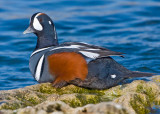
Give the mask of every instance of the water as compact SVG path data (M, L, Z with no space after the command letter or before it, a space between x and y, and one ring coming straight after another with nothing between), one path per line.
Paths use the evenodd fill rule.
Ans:
M132 0L99 0L95 1L87 0L84 1L80 0L66 1L68 0L58 0L54 1L48 0L27 0L17 0L13 1L9 0L0 0L0 49L0 90L5 90L18 88L23 87L30 85L37 84L30 72L28 67L28 63L30 55L35 47L36 42L36 38L33 34L23 35L22 32L27 28L29 21L31 15L36 12L45 12L53 19L56 26L59 40L60 43L68 41L87 42L87 43L101 46L106 47L112 50L126 53L124 59L119 57L114 57L115 60L126 67L131 70L138 71L143 71L148 72L159 73L160 69L160 2L157 0L138 0L130 1Z

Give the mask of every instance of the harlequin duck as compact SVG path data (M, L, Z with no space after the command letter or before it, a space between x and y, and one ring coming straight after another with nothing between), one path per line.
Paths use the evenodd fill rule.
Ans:
M28 28L24 32L24 34L29 33L34 33L37 37L37 43L35 49L31 55L29 63L29 67L31 72L34 77L39 83L51 82L55 88L60 88L69 84L73 84L81 87L95 89L106 89L117 85L125 79L127 78L134 77L152 76L152 73L148 73L131 71L127 69L115 61L109 56L118 56L123 57L123 53L119 52L112 51L108 49L102 47L91 45L84 43L72 42L68 42L61 44L58 43L57 35L55 27L53 22L49 16L44 13L34 13L30 20L30 24Z

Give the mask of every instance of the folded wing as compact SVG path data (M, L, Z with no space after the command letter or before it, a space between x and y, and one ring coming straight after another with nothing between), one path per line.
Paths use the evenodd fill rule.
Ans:
M97 46L84 43L70 42L68 42L61 45L62 46L70 46L75 49L76 49L77 52L82 54L83 56L93 59L105 57L112 56L118 56L123 57L122 53L123 54L124 53L112 51L108 49L101 47Z
M105 57L112 56L118 56L123 57L122 53L123 54L124 53L112 51L108 49L101 47L88 44L84 43L71 42L67 42L65 43L64 43L58 46L51 49L50 50L51 53L69 52L74 52L78 53L82 55L86 58L93 59Z

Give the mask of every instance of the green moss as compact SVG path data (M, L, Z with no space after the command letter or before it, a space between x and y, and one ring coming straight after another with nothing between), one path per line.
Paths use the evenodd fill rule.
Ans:
M153 102L154 101L156 96L155 95L155 94L152 89L153 88L148 86L144 87L144 85L138 85L136 91L136 92L144 94L148 96L150 102Z
M29 101L32 105L35 105L40 103L42 102L34 97L30 97L25 100Z
M155 101L155 105L160 105L160 101Z
M146 97L148 100L148 102L143 102L143 99L137 96L137 98L133 98L135 99L131 101L131 104L134 110L138 113L146 114L150 112L149 106L150 107L152 105L156 104L156 105L158 104L159 106L159 102L157 101L155 101L157 93L155 93L157 92L153 90L153 88L145 84L146 85L142 84L139 84L136 89L136 92L139 93L146 95ZM143 104L144 106L144 107L140 105L138 104Z
M95 90L83 88L71 85L66 87L65 87L60 90L59 90L58 94L70 94L77 93L76 97L75 99L65 100L61 100L64 102L68 104L72 107L85 106L83 105L89 104L93 104L98 103L104 100L102 96L105 95L105 91L107 90Z
M122 91L120 87L121 86L117 86L117 87L112 88L106 91L105 93L106 94L102 96L104 102L105 101L111 101L121 96L122 95Z
M6 97L6 100L10 100L13 99L9 96L10 97Z
M37 92L50 94L57 93L55 88L53 88L51 84L47 83L43 83L45 84L41 84L39 88L35 90L37 91Z
M155 79L155 81L160 83L160 78L156 78L158 79Z
M150 112L150 108L148 107L150 107L150 103L146 100L144 100L141 96L137 95L136 95L130 100L130 104L137 114L148 114Z
M37 94L37 97L41 99L46 100L47 96L43 94Z
M62 88L62 94L70 94L74 93L83 94L91 94L100 95L104 95L104 90L96 90L83 88L72 85L65 88Z
M95 94L100 96L105 95L104 91L106 90L96 90L88 89L77 87L73 89L72 90L73 93L76 93L83 94L81 93L86 94Z
M7 103L3 104L0 108L0 110L5 109L14 110L20 108L22 106L18 103L10 104L11 103Z
M72 86L68 86L63 88L57 92L57 93L61 95L62 94L68 94L77 93L76 97L75 99L65 100L61 100L64 102L68 104L72 107L85 106L83 105L89 104L93 104L98 103L104 101L109 101L113 100L113 99L118 97L121 96L121 92L118 87L118 90L117 88L115 93L115 91L110 92L112 91L109 91L106 93L107 90L95 90L83 88L71 85Z
M98 103L102 101L101 97L96 95L87 95L80 94L76 95L76 98L75 99L67 100L61 100L64 102L70 105L70 106L76 108L74 107L79 107L83 106L87 104L94 104Z
M59 94L60 95L65 94L80 93L78 94L86 93L91 94L104 95L104 90L95 90L82 88L72 85L67 86L62 88L61 89L52 87L52 85L47 83L48 84L44 83L46 84L41 84L40 87L35 91L42 93L51 94L55 93L53 94Z
M23 103L21 104L24 105L27 103L27 106L33 106L42 102L43 100L44 99L40 99L37 95L27 92L21 93L23 92L19 92L15 95L15 99L16 98Z
M155 76L151 79L155 82L160 83L160 76Z
M146 114L150 112L150 111L149 107L154 104L156 104L155 100L156 96L156 94L152 87L149 86L145 84L146 85L142 84L139 84L136 89L136 92L139 93L146 95L146 97L148 100L148 102L144 102L144 100L138 96L135 97L137 98L133 98L135 99L131 101L131 104L134 109L137 113ZM141 105L142 103L143 105L143 106Z
M15 95L14 93L12 97L16 98L17 100L13 102L7 103L6 103L3 105L2 105L1 109L11 109L12 110L25 107L28 106L34 106L44 101L45 100L43 97L43 100L41 96L41 99L39 96L41 95L37 95L30 93L28 92L30 91L24 91L26 92L22 91L20 92L16 92ZM9 99L11 99L10 97Z

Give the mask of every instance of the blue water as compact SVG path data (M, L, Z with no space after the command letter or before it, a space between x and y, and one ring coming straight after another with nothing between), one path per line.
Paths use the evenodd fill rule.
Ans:
M51 2L51 0L10 0L0 0L0 90L5 90L18 88L23 87L30 85L37 84L30 72L28 67L28 63L30 55L35 47L36 42L36 38L34 34L23 35L22 33L27 27L29 23L29 19L32 14L36 12L45 12L54 20L57 30L59 42L73 41L82 42L87 42L87 43L101 46L106 47L112 50L126 53L124 59L119 57L114 57L114 59L126 67L131 70L138 71L143 71L148 72L159 73L160 69L160 2L157 0L99 0L74 0L70 1L66 0L55 0Z

